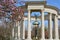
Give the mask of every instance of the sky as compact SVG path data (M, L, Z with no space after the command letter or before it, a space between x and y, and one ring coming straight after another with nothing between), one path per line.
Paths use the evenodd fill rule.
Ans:
M47 0L47 5L51 5L56 7L60 9L60 0Z
M60 9L60 0L45 0L47 1L47 5L51 5L56 7ZM20 6L25 3L20 1L30 1L32 0L19 0L17 1L22 3L20 4L18 2L18 7L20 5ZM39 1L44 1L42 0L38 0ZM33 1L37 1L37 0L33 0Z

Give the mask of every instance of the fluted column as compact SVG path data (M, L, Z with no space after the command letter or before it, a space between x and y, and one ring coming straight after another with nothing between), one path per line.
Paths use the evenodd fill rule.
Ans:
M31 40L31 27L30 18L31 20L30 15L30 10L28 10L28 39Z
M49 13L49 19L48 23L49 27L48 26L49 34L49 39L52 40L52 13Z
M23 39L25 39L25 21L24 19L23 28Z
M42 12L42 39L44 40L45 39L45 35L44 26L44 11L42 10L41 14Z
M54 26L55 29L55 39L58 40L59 38L58 27L58 18L55 14L54 16L54 20L55 24L54 23L55 27Z

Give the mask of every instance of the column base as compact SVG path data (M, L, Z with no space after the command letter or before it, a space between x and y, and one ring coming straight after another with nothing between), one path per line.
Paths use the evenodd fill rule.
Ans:
M54 40L52 39L44 39L47 40Z
M31 38L27 38L26 40L33 40Z
M46 40L43 38L39 39L42 40Z
M56 40L60 40L58 39L53 39Z
M14 37L12 37L11 40L14 40Z
M23 40L21 39L13 39L16 40Z
M54 39L50 39L48 40L52 40Z

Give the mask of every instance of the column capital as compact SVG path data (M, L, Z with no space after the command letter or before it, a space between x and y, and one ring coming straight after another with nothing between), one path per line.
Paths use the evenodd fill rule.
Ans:
M54 16L58 17L58 15L54 14Z
M52 15L52 13L47 13L50 15Z
M58 15L55 16L58 17Z
M40 13L44 12L44 9L39 10L42 12Z

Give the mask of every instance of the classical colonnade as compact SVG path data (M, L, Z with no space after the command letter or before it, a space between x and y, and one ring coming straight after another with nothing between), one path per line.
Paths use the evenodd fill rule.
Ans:
M27 8L28 10L27 11L28 11L28 17L27 17L27 20L28 20L28 34L27 34L28 36L27 36L27 40L32 40L32 38L31 38L31 10L33 10L36 11L37 10L37 11L40 10L41 11L41 25L42 27L41 28L42 30L41 31L43 32L41 33L41 38L42 40L45 40L45 31L44 28L46 27L44 26L44 21L45 19L44 18L46 17L44 16L44 12L48 12L48 16L47 17L48 17L48 25L50 26L48 28L49 29L48 33L49 33L49 38L50 40L53 40L53 36L52 36L53 34L52 34L52 31L53 29L52 28L53 26L52 26L52 19L54 19L54 32L55 32L55 36L54 36L55 40L59 40L59 33L58 33L58 12L56 10L53 9L48 7L44 8L44 5L42 4L42 5L38 4L38 2L36 2L37 4L35 4L35 2L33 2L34 4L31 5L31 4L28 4ZM25 17L24 20L21 21L19 22L20 21L16 22L15 26L17 27L17 33L15 33L15 35L14 35L14 27L12 31L12 39L14 36L17 36L14 39L22 40L22 39L25 39L25 26L24 26L25 24L23 25L23 21L25 21ZM20 26L23 25L23 27ZM25 7L24 8L25 9ZM54 17L53 16L54 15ZM27 3L26 3L27 4ZM37 4L38 4L38 5Z
M25 39L25 26L23 25L22 30L20 32L21 26L22 25L23 21L21 21L21 23L19 21L15 25L17 29L17 33L15 33L15 36L17 40L18 38L21 39L22 38L22 39ZM49 17L48 17L48 24L49 24L48 30L49 29L49 39L51 39L52 40L53 39L53 36L52 36L52 28L53 26L52 26L52 13L48 13ZM56 14L54 15L54 29L55 29L55 38L56 40L59 39L59 34L58 34L58 16ZM28 36L27 36L27 39L30 39L31 40L31 17L30 14L31 14L30 10L28 10ZM44 26L44 11L41 12L41 22L42 22L42 27L41 28L42 30L41 31L43 32L41 34L42 34L41 36L43 37L41 39L43 39L44 40L45 39L45 32L44 32L44 27L46 27ZM12 32L12 36L14 36L14 28ZM22 33L21 32L22 31ZM21 34L20 33L21 33ZM17 36L16 35L17 35ZM22 36L21 36L22 35ZM21 37L20 36L21 36Z
M53 37L52 34L53 36L52 31L53 30L52 27L53 27L52 24L52 16L53 14L52 13L48 13L49 17L48 15L48 22L49 28L48 26L49 32L49 39L53 40L51 39L53 39ZM55 38L56 40L59 39L58 28L58 17L55 13L54 18L54 24L55 34ZM41 19L42 25L41 30L42 28L41 32L42 30L41 36L42 34L42 38L40 39L45 39L45 35L44 28L45 27L44 24L44 9L41 13ZM30 10L28 10L28 39L31 39L31 25L30 21L31 19L30 14Z

